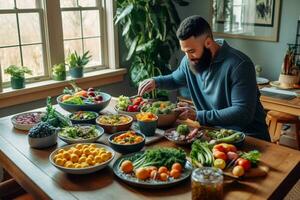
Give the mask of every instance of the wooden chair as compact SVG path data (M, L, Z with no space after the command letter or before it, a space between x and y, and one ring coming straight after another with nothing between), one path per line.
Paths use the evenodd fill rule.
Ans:
M299 151L300 149L300 137L299 133L300 129L300 122L299 117L288 114L282 112L274 111L268 111L267 114L266 122L268 126L271 142L278 143L281 135L281 132L283 124L288 124L295 125L296 129L296 140Z

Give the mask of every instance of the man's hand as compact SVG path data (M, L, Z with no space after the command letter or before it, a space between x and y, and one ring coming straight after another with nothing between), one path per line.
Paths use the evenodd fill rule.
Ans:
M147 79L145 80L139 84L138 93L139 96L143 96L144 94L145 93L150 92L156 88L155 80L153 79Z
M196 119L196 111L190 107L179 107L173 110L176 112L179 112L180 113L178 117L181 121L182 120L190 119L195 121Z

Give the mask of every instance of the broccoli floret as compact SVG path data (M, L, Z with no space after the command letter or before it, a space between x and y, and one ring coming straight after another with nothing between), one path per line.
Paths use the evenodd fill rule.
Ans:
M176 130L180 135L187 135L190 131L189 132L189 127L187 125L183 124L182 124L178 126Z

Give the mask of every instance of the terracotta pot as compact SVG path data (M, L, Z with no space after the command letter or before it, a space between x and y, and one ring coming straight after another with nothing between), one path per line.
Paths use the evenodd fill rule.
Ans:
M296 75L288 75L280 74L279 79L280 84L284 87L293 87L294 84L298 83L298 76Z

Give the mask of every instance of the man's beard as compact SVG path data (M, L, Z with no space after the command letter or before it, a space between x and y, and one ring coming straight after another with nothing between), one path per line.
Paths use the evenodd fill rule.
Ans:
M190 61L189 60L189 64L191 71L195 74L197 74L209 67L211 63L212 59L212 55L211 51L207 48L204 47L203 54L201 58L199 59L194 59ZM191 63L194 61L196 61L195 63Z

